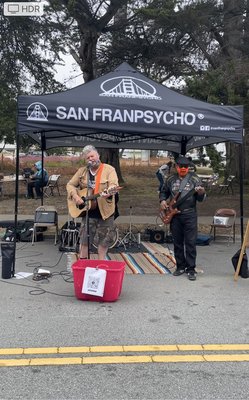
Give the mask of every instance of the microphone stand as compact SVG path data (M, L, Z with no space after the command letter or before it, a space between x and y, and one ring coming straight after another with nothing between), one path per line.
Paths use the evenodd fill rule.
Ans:
M90 259L90 240L89 223L89 200L87 200L86 203L86 225L85 227L87 235L87 249L88 247L87 254L87 258ZM87 195L88 197L90 193L89 190L90 175L89 168L91 167L88 167L87 178Z

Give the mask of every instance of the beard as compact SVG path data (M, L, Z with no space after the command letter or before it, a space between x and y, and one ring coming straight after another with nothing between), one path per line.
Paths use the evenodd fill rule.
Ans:
M99 166L100 164L100 160L95 161L91 160L93 161L88 161L87 166L89 168L95 167L93 168L95 168Z

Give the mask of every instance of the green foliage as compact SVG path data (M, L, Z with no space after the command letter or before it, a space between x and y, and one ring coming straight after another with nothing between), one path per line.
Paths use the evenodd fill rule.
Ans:
M0 140L10 144L14 144L15 134L15 130L16 102L14 96L13 90L8 90L7 84L3 83L0 87Z
M239 104L239 105L243 104L247 105L249 101L248 94L248 81L247 79L249 71L249 64L247 60L240 63L240 68L238 68L238 62L230 61L216 69L212 69L210 68L198 75L186 79L186 94L207 102L215 104L234 105Z
M217 150L214 145L208 145L210 146L206 146L206 151L211 161L211 166L214 172L214 173L218 173L221 174L221 172L223 169L224 168L221 163L222 161L222 157L220 152L218 151Z

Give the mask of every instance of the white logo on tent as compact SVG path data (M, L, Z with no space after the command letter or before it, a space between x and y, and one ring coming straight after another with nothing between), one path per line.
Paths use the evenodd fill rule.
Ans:
M161 97L155 95L156 89L149 83L143 80L128 76L121 76L119 77L112 78L105 81L101 84L101 88L102 92L100 96L114 97L133 98L146 99L161 100Z
M27 120L40 121L48 121L47 116L48 118L48 111L47 107L44 104L37 102L30 104L28 108L27 109L27 116L28 116Z

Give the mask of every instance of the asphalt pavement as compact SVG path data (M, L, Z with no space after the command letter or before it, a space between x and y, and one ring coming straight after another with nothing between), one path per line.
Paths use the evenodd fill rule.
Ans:
M0 280L1 296L1 334L0 339L1 399L192 399L247 399L249 390L248 361L249 313L247 305L249 280L240 278L235 282L231 257L240 247L240 237L228 245L227 240L219 239L207 246L198 246L197 268L199 272L196 281L192 282L184 275L178 277L157 274L135 275L125 274L120 298L115 302L79 301L75 295L72 275L67 272L67 256L53 244L53 239L47 238L43 242L29 243L17 243L15 271L16 277ZM42 268L50 271L52 276L41 281L33 281L34 268ZM90 360L89 365L84 365L78 356L81 352L105 357ZM153 360L152 355L179 355L183 358ZM208 360L211 350L204 351L206 345L211 345L218 359ZM173 346L171 350L156 351L156 346ZM14 359L14 366L4 366L4 359ZM235 353L243 353L245 359L232 360ZM124 346L150 346L136 351L133 347L128 347L126 352ZM142 217L133 217L132 223L139 224ZM126 358L110 359L115 354ZM19 279L23 272L31 275ZM228 345L226 351L222 350L222 344ZM21 364L23 357L28 360L26 364ZM248 346L241 352L240 345ZM40 360L51 357L51 362ZM207 355L205 359L193 358ZM54 366L54 357L59 360ZM146 221L153 223L149 216ZM224 353L229 358L225 362ZM56 355L51 354L54 348ZM184 360L185 355L191 357Z

